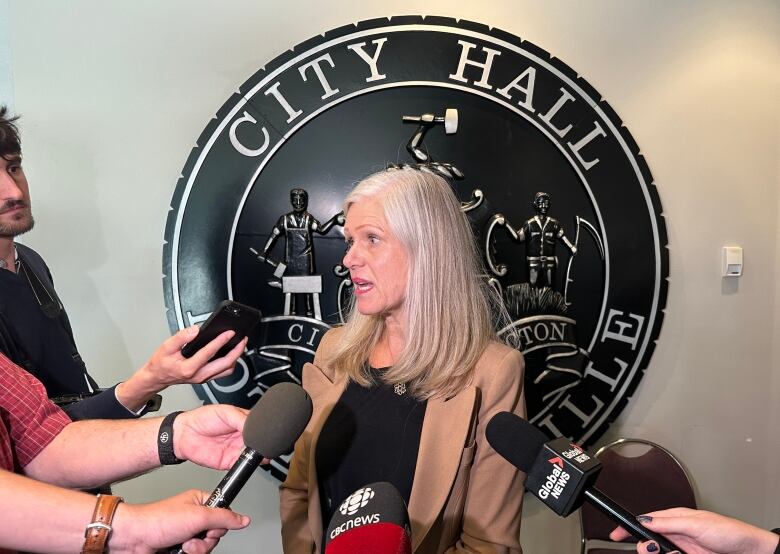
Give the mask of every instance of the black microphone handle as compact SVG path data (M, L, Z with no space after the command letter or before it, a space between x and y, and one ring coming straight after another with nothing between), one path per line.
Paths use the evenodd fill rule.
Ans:
M663 536L648 529L643 526L636 520L636 516L632 514L595 487L585 490L584 495L587 500L611 519L617 522L635 538L642 541L647 541L651 540L657 542L661 549L660 554L665 554L672 551L678 551L682 554L685 554L685 552Z
M252 448L246 447L235 464L231 468L215 489L207 500L204 506L215 508L228 508L239 492L257 468L264 456ZM169 551L176 554L186 554L180 544ZM202 532L197 535L197 538L206 538L206 533Z
M259 465L263 458L261 454L252 448L246 447L235 464L231 468L212 493L204 505L208 507L225 508L229 507L232 502Z

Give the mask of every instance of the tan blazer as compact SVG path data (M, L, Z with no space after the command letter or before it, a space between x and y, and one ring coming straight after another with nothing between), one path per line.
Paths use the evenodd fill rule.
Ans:
M477 363L473 383L454 397L447 400L429 400L424 418L413 484L408 508L410 519L413 552L417 554L453 553L458 552L516 554L521 553L519 538L524 475L508 463L490 447L485 438L485 426L494 414L501 411L511 411L525 417L523 389L523 358L519 352L497 342L491 342ZM317 439L324 423L347 385L347 377L330 366L328 357L342 332L337 327L323 337L313 363L303 367L303 385L312 398L314 409L312 419L296 444L287 479L280 487L280 506L284 552L288 554L321 553L323 525L314 459Z

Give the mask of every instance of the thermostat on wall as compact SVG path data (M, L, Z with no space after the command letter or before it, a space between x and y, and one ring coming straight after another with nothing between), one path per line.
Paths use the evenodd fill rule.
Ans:
M741 247L723 247L722 268L722 277L737 277L742 275L743 263L743 253Z

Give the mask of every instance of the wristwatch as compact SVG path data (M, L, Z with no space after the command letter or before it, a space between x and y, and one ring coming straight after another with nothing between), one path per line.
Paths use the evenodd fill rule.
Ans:
M98 494L96 503L91 523L86 526L85 531L85 540L82 550L82 554L103 554L106 550L106 546L110 537L112 530L111 524L116 510L119 503L124 501L122 497L111 495Z

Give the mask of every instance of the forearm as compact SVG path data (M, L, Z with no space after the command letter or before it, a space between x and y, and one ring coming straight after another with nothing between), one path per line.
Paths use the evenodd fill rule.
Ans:
M780 546L780 536L774 532L762 529L757 529L756 543L756 547L755 551L759 553L774 554Z
M95 504L95 497L86 493L64 489L35 481L0 469L0 488L4 497L3 515L0 519L0 546L8 549L33 552L62 553L79 552L84 542L84 528L91 520Z
M335 224L343 225L343 221L344 216L343 212L339 212L339 213L335 215L323 225L316 227L315 231L322 235L326 235Z
M75 488L93 487L106 483L124 479L160 466L156 437L162 418L133 420L95 420L75 422L67 426L45 449L25 467L25 473L29 476L48 483Z
M262 256L266 257L268 253L273 247L277 239L281 235L281 231L276 227L272 228L272 232L263 248Z
M0 485L5 501L3 515L0 519L0 550L5 549L52 554L80 552L83 545L86 526L91 522L96 503L96 497L86 493L60 488L0 470ZM209 508L204 506L209 494L204 491L189 491L170 498L146 505L119 504L112 521L113 530L108 543L108 551L116 553L151 553L174 544L184 543L188 551L212 549L225 530L247 527L250 519L225 509ZM202 531L207 531L207 540L191 539Z
M63 409L73 421L89 419L126 419L136 417L137 410L131 411L123 404L122 404L116 391L116 387L113 387L74 403L64 406Z
M560 239L569 250L572 254L576 254L577 250L577 247L569 241L569 239L564 235L560 235Z
M142 408L158 393L164 389L168 385L153 378L147 363L135 373L130 378L116 386L116 398L123 406L132 412L138 412Z
M184 345L195 339L199 332L198 326L191 326L180 331L165 341L152 355L149 360L126 381L115 387L117 401L129 411L128 417L142 409L156 394L173 384L190 383L202 383L212 379L217 379L231 373L236 361L246 347L246 339L240 342L227 354L219 358L214 358L215 354L228 342L233 335L231 331L224 332L210 342L189 358L183 356L181 350Z
M754 526L739 520L712 512L681 507L651 512L645 515L646 520L641 523L650 530L666 536L688 552L711 552L739 554L775 554L778 544L778 536L774 533ZM610 540L621 541L629 537L629 533L621 526L610 532ZM638 543L637 552L650 552L649 546L653 541Z
M124 479L160 466L157 438L162 418L130 420L90 420L68 424L24 469L28 476L50 483L74 488L89 487ZM242 431L248 411L233 406L213 405L185 412L174 418L168 439L172 442L174 456L182 460L189 460L202 466L214 469L227 469L235 462L244 447Z

